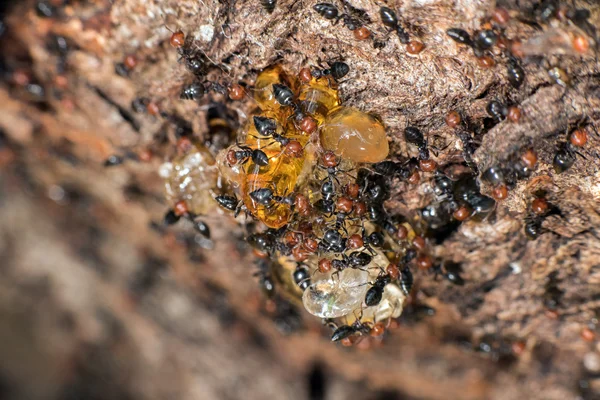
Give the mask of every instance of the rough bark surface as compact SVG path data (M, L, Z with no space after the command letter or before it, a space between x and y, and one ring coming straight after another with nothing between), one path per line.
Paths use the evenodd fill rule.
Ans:
M351 2L371 16L370 30L387 46L376 50L371 40L357 42L349 29L321 18L311 9L315 2L281 0L271 16L262 9L259 1L131 0L71 2L52 19L38 18L30 1L15 5L7 12L1 52L9 69L25 69L46 88L43 99L33 96L7 76L0 86L0 126L7 137L0 153L0 398L17 399L496 399L543 399L600 398L600 345L581 339L582 329L596 326L600 304L600 233L598 137L593 135L572 169L558 176L551 167L554 148L568 124L585 117L595 125L600 105L597 56L549 56L540 65L526 64L527 81L519 91L507 85L504 62L489 70L479 69L471 50L453 43L444 33L448 27L474 28L494 7L493 1L406 1L396 4L405 23L427 46L419 56L408 55L394 34L389 35L379 21L379 2L361 0ZM387 125L393 155L410 153L400 133L408 123L419 126L440 150L437 159L441 164L461 157L460 142L443 121L448 110L457 109L480 128L488 101L498 98L521 104L524 116L521 124L499 123L482 137L475 159L480 169L507 158L527 145L537 148L541 162L532 179L519 183L489 221L466 223L434 251L436 256L462 263L466 285L461 288L419 273L420 300L437 310L435 316L401 323L379 346L368 351L332 346L319 322L303 313L303 330L284 336L266 312L253 276L252 254L243 243L243 230L227 215L209 216L214 241L211 249L195 244L190 225L160 233L151 227L167 210L157 169L174 145L159 145L157 138L173 139L172 127L162 118L130 111L135 97L149 97L163 110L189 120L198 138L205 134L206 100L198 104L178 100L180 87L192 78L169 45L170 29L192 34L208 57L224 67L211 72L210 79L226 83L240 81L250 85L260 69L280 61L289 71L331 60L345 59L352 70L340 87L344 103L378 114ZM542 188L562 213L544 221L545 232L536 242L525 239L522 223L534 193ZM430 186L426 179L417 187L396 186L389 207L403 212L431 202ZM51 34L66 36L72 49L67 56L67 85L56 83L57 56L47 48ZM156 154L150 162L104 168L108 155L149 148ZM548 315L543 301L550 276L563 293L557 315ZM567 89L549 82L544 66L561 65L574 79ZM252 109L252 101L234 102L212 93L212 101L225 101L241 124ZM127 79L115 74L115 63L134 53L139 63ZM525 24L512 24L508 36L527 38L535 29ZM515 14L531 5L529 1L505 2ZM525 342L524 352L516 357L510 349L513 342ZM490 352L473 351L482 341L498 348ZM596 6L591 19L597 24L600 11Z

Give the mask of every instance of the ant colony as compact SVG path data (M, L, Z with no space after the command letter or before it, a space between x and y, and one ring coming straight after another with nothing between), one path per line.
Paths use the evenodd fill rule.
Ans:
M322 69L304 67L295 75L276 64L259 73L252 88L236 83L225 85L205 79L215 64L193 48L182 32L175 32L170 40L196 81L183 87L180 99L196 101L210 91L228 94L231 100L251 100L256 107L240 129L230 127L226 119L212 108L208 111L209 140L204 144L192 141L190 128L178 137L177 155L161 167L168 199L174 206L164 219L169 224L187 216L203 236L210 238L208 226L197 217L213 213L217 206L244 218L247 243L253 246L261 289L267 297L303 305L308 312L333 329L331 339L350 346L369 336L380 337L406 307L418 307L413 291L413 272L431 272L458 286L464 285L459 264L435 259L425 237L440 243L466 221L483 221L495 211L497 203L507 198L511 190L534 173L539 159L532 142L518 146L503 160L490 160L479 167L473 158L484 134L496 124L519 124L523 115L519 106L506 99L490 99L485 107L488 117L481 123L454 109L445 110L444 127L462 144L461 168L453 169L451 164L441 165L434 148L418 126L404 126L402 133L409 155L387 159L390 151L385 125L377 116L341 104L338 84L351 70L346 63L337 61ZM505 37L505 26L512 20L509 11L499 8L483 21L481 29L470 33L457 26L446 30L448 45L471 51L479 68L488 69L503 61L506 69L505 85L516 91L525 83L524 54L530 50L531 42ZM390 213L386 206L393 185L418 185L422 178L431 182L431 202L406 216ZM346 5L342 11L331 3L318 3L313 9L326 20L341 21L359 41L371 37L375 49L382 46L364 25L373 23L364 12ZM568 125L565 140L558 143L552 164L557 174L569 170L589 138L586 124ZM544 218L561 212L545 198L545 193L537 193L523 224L523 235L534 241L543 231ZM395 33L412 58L427 47L415 38L392 8L380 7L382 27ZM548 13L541 9L532 16L540 25L560 16L578 26L574 51L583 53L582 37L590 36L596 42L595 31L588 29L586 14L578 10ZM548 69L549 78L567 90L571 79L558 66ZM269 13L277 9L275 0L261 3Z

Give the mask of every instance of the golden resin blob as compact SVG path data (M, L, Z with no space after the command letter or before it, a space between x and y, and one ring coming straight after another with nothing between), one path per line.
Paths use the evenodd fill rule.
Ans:
M384 125L376 118L355 108L347 107L338 107L328 114L320 129L321 146L327 150L333 151L336 155L354 162L375 163L385 160L389 152L389 146Z

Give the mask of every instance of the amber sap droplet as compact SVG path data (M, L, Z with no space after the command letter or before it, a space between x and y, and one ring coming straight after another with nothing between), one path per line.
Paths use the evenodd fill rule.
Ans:
M370 335L375 337L383 335L385 331L385 327L383 323L379 322L373 326L373 327L370 332Z
M180 48L184 45L185 41L185 36L183 32L181 31L177 31L179 32L176 32L171 35L170 42L171 46L176 48Z
M237 84L233 84L228 88L229 98L232 100L241 100L244 98L245 94L245 90L241 85Z
M369 29L363 26L353 31L354 36L356 40L364 40L368 39L371 35L371 33Z
M587 328L582 329L581 333L581 337L586 341L591 342L595 340L595 333L590 329L586 327Z
M345 213L347 214L351 212L353 208L353 204L352 200L346 197L339 197L336 201L336 209L340 212Z
M408 181L409 184L415 185L419 183L420 181L420 176L419 172L415 170L409 177L407 181Z
M350 347L354 344L353 343L350 337L346 337L340 341L341 345L345 347Z
M389 146L384 126L380 121L372 116L357 109L349 107L339 107L328 114L320 129L320 133L321 145L327 150L333 151L337 155L354 162L358 162L375 163L383 160L388 156L389 150Z
M581 54L587 53L589 49L590 45L588 39L581 35L576 35L572 41L572 45L574 50Z
M586 130L582 128L578 128L571 132L569 139L570 143L575 146L579 147L583 147L587 143L588 137Z
M309 134L313 133L317 128L317 123L315 119L309 116L305 116L301 121L299 125L300 130Z
M417 267L422 270L427 270L431 268L432 266L432 262L431 258L427 255L422 255L417 258L416 263Z
M308 83L310 82L312 78L312 74L309 68L305 67L300 70L298 76L300 81L304 83Z
M455 111L451 111L446 115L445 120L445 122L449 127L454 128L458 126L461 122L461 117L459 113Z
M453 216L456 220L461 221L468 219L471 214L471 212L469 208L465 206L462 206L455 211L454 210Z
M542 215L546 213L549 207L548 203L546 199L541 197L533 200L531 207L533 212L539 215Z
M400 240L403 240L407 238L408 236L408 230L404 225L400 225L396 233L396 237Z
M520 119L522 114L521 115L521 110L516 106L511 106L508 108L507 119L512 122L515 123L519 122Z
M423 51L424 47L424 43L417 41L410 41L406 46L406 51L410 54L414 54L414 55L418 54Z
M412 243L415 249L419 251L420 251L424 250L426 246L426 242L424 238L420 236L415 236L412 241Z
M398 266L394 264L390 264L386 267L386 271L389 276L392 280L396 280L399 279L400 273Z
M131 70L135 68L137 64L137 58L133 55L127 55L124 60L124 64L127 69Z
M330 271L332 267L332 263L331 260L325 259L321 259L318 264L318 268L319 272L324 273L326 273Z
M492 68L495 64L495 62L493 58L489 56L482 56L477 59L478 64L481 68L486 69Z
M419 163L420 169L424 172L432 172L436 169L437 165L435 161L431 159L426 159L428 160L420 160Z
M504 185L500 185L496 187L495 187L492 192L492 197L496 200L503 200L507 198L508 194L508 190L506 186Z
M364 243L362 237L358 234L353 234L348 238L347 242L347 246L352 249L357 249L363 247Z
M510 15L506 9L501 7L496 7L498 8L495 8L492 14L492 19L497 23L501 25L505 25L511 19Z
M537 156L536 152L532 149L528 149L522 156L521 158L523 162L529 169L533 169L535 166L537 162Z
M187 205L185 201L181 200L176 203L173 209L175 215L180 216L180 217L187 214L188 213L188 209Z

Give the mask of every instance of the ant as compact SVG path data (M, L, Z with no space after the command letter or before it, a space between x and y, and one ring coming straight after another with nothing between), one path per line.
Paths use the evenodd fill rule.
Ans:
M252 149L246 146L239 146L241 150L229 150L226 156L226 160L230 165L234 165L240 163L245 164L250 158L257 165L261 167L269 165L269 160L265 152L259 149Z
M403 293L407 296L409 296L413 286L414 280L413 274L408 266L406 266L402 269L401 274L401 276L399 281L400 287Z
M186 68L193 74L199 77L206 75L211 64L208 58L200 50L193 47L193 37L189 35L186 36L182 31L172 32L170 40L170 44L177 49L181 60L182 58L185 62Z
M512 122L516 123L520 121L521 115L521 110L516 106L508 106L496 100L492 100L487 104L486 109L488 113L494 120L496 122L502 121L505 118Z
M338 23L341 19L344 24L349 30L354 31L362 27L363 23L357 18L354 18L347 13L340 14L339 10L334 4L330 3L319 3L313 6L313 8L316 12L324 18L330 20L335 20L334 25ZM361 16L367 15L362 12L352 7L351 11L355 13L361 13ZM349 6L346 2L345 6Z
M584 147L588 140L588 134L586 129L581 127L577 127L567 134L567 141L559 142L557 150L553 159L553 166L556 172L560 173L564 172L572 167L576 160L576 155L578 154L582 156L576 149Z
M303 292L310 286L310 274L307 268L301 264L299 262L296 268L293 273L293 277L294 281Z
M365 296L365 304L369 307L378 305L381 302L384 290L386 285L392 281L390 274L382 271L378 276L372 286L367 292Z
M311 71L312 76L318 79L318 78L326 76L330 76L336 80L336 81L342 78L347 75L350 69L346 63L337 61L332 64L331 63L329 68L323 69L315 69Z
M418 156L420 160L427 160L430 156L426 141L422 133L418 128L409 126L409 127L405 128L404 135L406 141L414 145L418 148L419 152L419 156Z
M370 333L371 329L370 324L364 323L358 318L350 325L343 325L335 329L331 337L331 342L336 342L344 339L356 334L366 335Z
M196 221L197 215L193 213L189 210L185 201L179 201L174 205L173 209L169 209L163 218L163 223L166 225L172 225L178 222L183 216L187 217L192 224L193 224L196 231L209 240L211 235L209 226L203 221L197 219Z
M390 8L383 6L380 9L380 14L382 22L385 26L395 31L399 39L402 44L408 44L410 40L410 36L403 27L399 24L398 19L395 12Z
M462 268L460 264L456 263L448 262L445 261L440 264L434 267L434 272L436 277L440 274L447 280L452 283L458 286L463 286L465 282L463 278L460 275Z
M347 241L337 230L333 229L328 229L324 234L322 239L319 244L319 250L326 252L331 252L340 253L345 250Z
M222 85L218 83L214 82L210 82L194 82L183 87L180 94L180 99L185 100L193 100L195 101L201 98L204 94L210 90L213 90L222 94L226 94L227 92L226 88Z
M475 32L473 37L465 30L458 28L450 28L445 33L455 42L469 46L474 52L475 56L479 58L483 56L486 50L488 50L498 42L498 36L494 30L490 29L486 29Z
M234 211L234 217L237 217L241 211L245 208L240 200L238 200L236 196L226 195L220 195L215 197L215 199L220 206L230 211Z
M346 254L342 254L342 259L336 259L332 260L332 266L339 272L347 268L357 268L364 267L371 263L373 257L369 253L362 251L354 251L348 255Z
M272 14L276 6L277 2L277 0L261 0L260 2L262 6L268 14Z
M272 298L275 293L275 283L272 277L270 270L270 262L266 259L262 258L258 258L256 262L258 269L253 275L259 278L259 285L262 291L267 298Z
M407 180L411 176L415 169L417 165L416 159L408 159L407 161L401 162L396 162L389 160L383 161L372 165L373 170L377 173L384 176L393 177L397 177L403 180Z
M272 189L268 188L261 188L253 191L249 193L249 196L256 202L262 205L267 206L272 206L274 203L285 204L291 207L294 205L294 200L293 196L279 196L275 195Z

